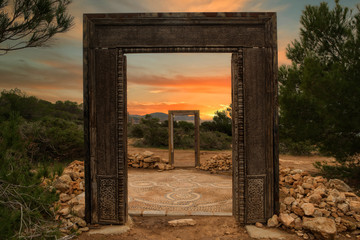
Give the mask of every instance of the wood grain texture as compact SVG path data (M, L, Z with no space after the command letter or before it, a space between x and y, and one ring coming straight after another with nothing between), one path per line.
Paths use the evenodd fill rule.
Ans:
M200 166L200 111L198 110L169 110L168 113L168 125L169 147L169 161L173 166L174 162L174 125L173 120L174 122L174 116L194 115L194 123L195 127L194 131L195 131L194 137L195 139L194 143L195 153L195 166Z
M252 223L256 220L264 222L279 210L278 114L277 85L277 54L276 13L130 13L128 14L84 14L84 51L84 134L86 158L85 163L85 181L86 221L91 223L116 224L125 224L127 217L127 145L126 60L125 53L190 52L232 52L232 71L233 174L233 214L240 224ZM169 159L174 159L173 141L169 137ZM172 114L169 114L169 125L173 121ZM200 153L199 149L195 149L195 154ZM253 203L258 207L248 207ZM103 197L108 193L110 198ZM189 115L186 111L182 115Z

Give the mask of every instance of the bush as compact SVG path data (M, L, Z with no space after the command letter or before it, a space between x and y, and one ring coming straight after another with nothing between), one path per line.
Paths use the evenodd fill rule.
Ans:
M231 137L224 133L218 132L212 132L208 131L206 132L200 132L200 148L206 150L221 150L230 149L232 141Z
M0 239L15 239L24 238L30 235L39 238L53 237L58 234L57 230L48 225L55 225L51 222L54 218L53 213L49 210L53 203L58 198L54 190L50 192L39 186L43 175L48 175L48 171L45 166L36 174L31 171L32 167L29 160L27 152L27 147L28 143L24 140L19 127L26 121L18 115L20 114L12 113L9 116L9 120L1 122L0 127L0 223Z
M41 121L31 122L25 122L20 125L20 131L23 139L27 144L26 150L30 159L37 162L42 161L47 161L51 160L64 161L74 160L76 158L84 158L84 148L83 129L82 125L78 125L71 121L64 120L59 118L45 117Z
M310 141L302 141L296 142L291 140L293 139L286 138L288 139L281 139L281 141L279 145L279 150L281 154L287 154L296 155L298 156L305 155L309 156L313 154L313 152L317 151L316 146L312 145Z

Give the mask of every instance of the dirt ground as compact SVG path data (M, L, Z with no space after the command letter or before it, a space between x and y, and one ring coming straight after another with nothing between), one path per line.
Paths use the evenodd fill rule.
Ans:
M192 216L183 218L193 218L196 222L196 226L191 226L173 227L168 224L168 221L181 218L182 217L133 217L133 227L131 227L130 231L120 235L102 235L98 234L94 235L83 234L77 239L82 240L96 239L97 240L120 240L124 239L129 240L141 240L145 239L154 240L236 240L251 240L244 227L238 227L233 217L209 217ZM301 239L294 234L292 238L287 238L287 240L297 240Z
M85 232L78 237L79 240L91 239L100 240L104 239L109 240L119 239L134 240L152 239L161 240L199 240L203 239L210 240L251 239L247 233L244 227L237 226L233 217L208 217L196 216L174 217L167 216L165 217L133 217L133 223L130 231L119 235L89 235ZM284 167L297 168L305 170L315 174L317 170L312 164L317 161L321 161L333 162L332 158L313 156L308 157L304 156L300 156L280 155L280 165ZM186 166L195 166L194 150L175 150L175 166L181 167ZM128 153L137 153L147 151L153 152L163 158L168 158L168 149L144 148L135 148L129 144ZM192 218L198 223L194 226L172 227L168 224L168 221L182 218ZM201 162L205 161L215 154L224 153L231 153L231 149L226 151L201 151ZM302 239L293 234L289 240ZM347 239L340 235L338 239Z
M318 161L321 162L332 162L335 160L332 158L320 156L299 156L283 155L279 155L280 166L284 167L288 167L296 169L301 169L307 171L312 174L317 172L317 169L312 164ZM174 163L175 167L195 167L195 150L187 150L175 149L174 158ZM129 143L128 152L132 154L146 151L150 151L164 159L169 159L169 154L168 149L150 148L141 148L133 147ZM231 150L225 150L221 151L200 151L200 162L203 162L210 158L214 155L221 153L226 153L231 154Z

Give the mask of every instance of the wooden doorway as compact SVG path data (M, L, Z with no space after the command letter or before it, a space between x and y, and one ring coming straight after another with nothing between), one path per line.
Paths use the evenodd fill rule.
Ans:
M277 52L276 13L140 13L118 14L84 14L84 100L86 157L85 162L85 179L86 221L91 223L110 224L125 224L127 220L127 107L126 54L139 53L170 53L179 52L196 53L200 52L217 53L232 53L231 67L232 77L232 111L233 147L232 151L233 177L233 215L240 224L247 224L257 222L264 222L279 210L278 161L278 133L277 90Z

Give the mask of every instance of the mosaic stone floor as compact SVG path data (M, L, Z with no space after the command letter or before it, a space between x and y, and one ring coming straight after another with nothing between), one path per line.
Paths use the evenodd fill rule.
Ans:
M170 171L166 171L160 172L152 170L134 169L129 169L128 177L129 209L129 213L136 213L139 215L146 212L162 212L162 215L176 215L177 212L180 215L231 215L232 209L232 185L231 176L221 175L212 175L207 172L203 172L193 169L177 169Z

